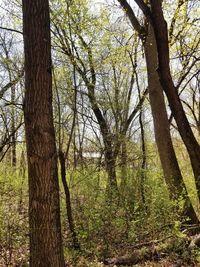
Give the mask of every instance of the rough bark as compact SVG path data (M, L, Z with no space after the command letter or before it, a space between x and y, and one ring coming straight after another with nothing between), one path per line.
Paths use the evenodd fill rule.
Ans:
M50 28L49 7L48 0L23 0L23 20L24 40L25 62L25 99L24 104L25 126L27 149L28 166L29 188L29 215L30 237L30 267L64 267L64 260L62 244L59 199L59 190L57 164L57 157L53 122L52 99L52 85L51 62Z

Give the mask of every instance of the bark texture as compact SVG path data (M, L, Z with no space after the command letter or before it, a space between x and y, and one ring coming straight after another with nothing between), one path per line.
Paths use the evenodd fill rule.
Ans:
M30 267L65 267L62 247L61 226L60 219L59 196L58 174L57 167L57 157L53 122L52 101L52 85L51 60L50 24L48 0L23 0L23 19L25 62L25 100L24 105L25 125L27 148L28 165L29 187L29 213L30 235Z

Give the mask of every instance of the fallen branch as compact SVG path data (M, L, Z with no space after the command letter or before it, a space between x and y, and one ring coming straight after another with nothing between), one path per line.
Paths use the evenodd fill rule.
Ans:
M177 246L177 252L175 247L176 239L172 235L162 239L143 243L137 244L131 247L129 246L130 249L134 249L131 251L129 255L115 257L106 259L104 262L105 265L118 266L129 266L150 260L151 261L159 260L164 257L169 256L172 251L172 247L173 249L173 253L177 253L177 257L181 257L181 253L183 253L186 249L190 254L192 250L195 246L196 246L200 247L200 234L193 236L189 237L185 236L186 237L181 238L181 244L179 239L179 246ZM169 241L162 243L164 240L169 239ZM161 243L163 244L155 246L157 245L155 244L159 244Z
M200 224L194 224L192 225L186 225L185 228L183 224L183 227L185 229L181 232L189 236L193 236L200 233Z
M138 244L132 245L131 244L127 245L126 244L126 248L138 249L144 247L152 246L160 243L164 241L173 237L173 235L169 235L171 236L168 236L158 240L152 240L147 242L143 242ZM123 243L122 245L119 246L122 247L123 247Z
M200 234L196 235L191 237L191 241L189 247L190 251L191 250L196 247L200 247Z
M121 265L125 266L126 265L131 266L134 264L136 264L143 261L155 259L159 259L160 257L156 249L154 247L152 248L147 248L139 250L135 250L132 254L130 257L130 255L118 257L110 258L105 260L104 263L106 265Z

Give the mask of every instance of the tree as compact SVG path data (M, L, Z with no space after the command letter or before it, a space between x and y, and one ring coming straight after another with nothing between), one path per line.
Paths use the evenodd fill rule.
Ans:
M178 199L186 190L180 169L178 163L174 149L170 133L170 127L167 114L163 92L163 87L158 75L157 70L158 61L157 56L157 50L155 37L153 28L150 23L146 23L146 25L141 25L135 15L133 10L126 0L118 0L121 5L124 9L131 23L134 28L138 33L144 47L146 61L148 81L150 103L153 117L155 137L159 155L166 183L169 189L169 193L173 199ZM188 207L188 203L187 204L186 213L195 222L197 218L191 204L189 204L189 210ZM187 202L189 202L190 202L187 196L185 196Z
M118 189L116 171L116 163L123 140L127 133L129 127L139 110L146 97L147 90L145 90L135 108L131 111L130 104L133 93L134 77L135 69L130 60L124 59L127 53L125 45L124 49L121 44L116 42L114 34L110 30L110 36L106 38L106 35L101 16L95 18L88 11L87 1L83 3L83 7L80 11L76 2L73 2L68 5L62 0L57 6L57 10L53 14L53 31L55 39L55 46L61 52L67 56L71 64L76 70L87 89L86 93L88 97L90 106L94 114L97 121L104 145L105 166L108 174L108 194L112 200L113 193L117 197ZM99 38L96 27L98 27L99 35L105 35L103 44L98 46ZM61 19L61 13L65 18L65 25ZM115 42L115 48L109 45ZM131 69L132 75L129 75L129 68ZM67 10L64 15L62 10ZM126 40L121 40L125 43Z
M177 88L174 83L172 77L170 69L169 47L168 40L168 31L167 24L164 17L162 7L162 1L156 1L152 0L150 1L151 9L141 0L135 0L145 15L152 25L154 30L156 40L158 55L158 72L161 84L166 95L173 115L175 119L179 132L186 147L188 152L195 179L198 196L200 199L200 147L193 133L182 105L178 92Z
M17 138L19 131L19 129L22 124L22 110L19 103L21 99L20 93L16 96L16 91L19 87L20 81L23 75L23 71L20 71L21 67L21 63L19 59L16 63L17 54L14 50L15 43L13 34L5 32L0 32L0 60L1 70L3 74L1 79L0 98L0 104L1 108L0 121L1 127L0 131L4 132L1 139L0 144L0 162L8 152L11 164L14 167L13 170L15 169L17 161L16 154ZM18 128L18 123L20 120L20 125Z
M131 22L134 29L138 32L144 46L145 52L146 61L148 78L148 82L150 103L153 117L155 137L162 166L166 182L168 186L170 194L175 199L182 190L178 189L181 176L177 161L173 147L171 138L169 124L164 99L162 87L159 81L158 75L156 71L157 65L157 55L155 39L153 31L150 25L145 27L141 26L132 9L130 5L125 0L119 0L120 4L126 11L126 13Z
M64 267L64 258L62 244L59 199L59 190L57 164L57 157L54 128L53 123L52 98L52 78L50 29L49 5L48 0L23 0L23 19L24 41L25 63L25 93L24 106L25 126L27 150L28 164L29 188L29 214L30 236L30 266L34 267L38 266Z

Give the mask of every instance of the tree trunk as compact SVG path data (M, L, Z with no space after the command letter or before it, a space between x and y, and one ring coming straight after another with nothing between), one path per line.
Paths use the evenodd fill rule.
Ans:
M112 201L112 197L115 195L117 198L118 186L117 188L116 168L116 158L118 154L119 148L116 151L118 152L114 152L113 143L113 137L110 131L108 124L99 107L95 96L95 88L94 83L95 85L95 80L94 80L92 85L88 85L88 95L92 108L93 111L95 115L99 125L104 144L106 169L108 176L108 185L107 187L110 200Z
M166 21L164 19L161 1L151 0L152 14L151 19L153 26L155 34L157 46L159 66L158 73L159 73L160 81L168 99L169 104L173 115L176 121L179 132L186 147L189 155L193 171L195 178L198 196L200 200L200 146L195 138L185 113L180 99L178 93L178 91L173 82L170 70L169 61L168 33Z
M145 48L145 54L147 67L148 81L149 93L150 103L152 112L154 127L155 137L160 159L164 174L165 180L170 192L171 197L175 199L180 196L183 192L183 181L182 177L172 143L170 132L170 127L167 114L162 87L160 83L159 76L156 70L158 63L157 54L156 43L152 26L149 24L147 38L144 46Z
M177 160L173 146L170 133L170 128L167 115L163 93L164 85L160 83L159 76L157 72L158 60L158 53L154 34L154 30L150 25L147 32L143 26L141 26L134 13L133 10L126 0L118 0L123 8L126 10L126 13L129 18L131 23L134 28L138 33L140 38L144 45L147 68L148 80L150 103L152 111L154 126L155 137L159 155L161 162L166 183L169 189L169 192L172 198L176 199L186 191L184 183L180 169ZM185 206L184 214L190 217L193 222L199 221L192 206L186 193L185 198L186 205ZM138 3L142 1L136 1L146 16L146 10L144 10L143 5L141 7ZM157 22L158 29L160 24ZM155 5L156 7L156 0Z
M65 156L63 152L61 151L59 152L59 156L61 171L61 177L64 189L65 195L66 207L68 223L70 231L72 236L73 248L76 249L80 249L80 245L78 241L75 229L73 216L72 211L71 202L71 198L69 189L68 184L66 178L65 158Z
M24 45L25 57L25 99L24 104L25 126L27 149L28 165L29 187L29 216L30 238L30 267L65 267L62 245L59 199L59 191L55 135L53 123L52 98L51 50L50 37L50 29L49 6L48 0L23 0Z
M145 204L145 187L146 173L145 173L147 165L147 160L145 140L145 131L143 123L143 111L141 108L139 116L139 121L141 133L141 155L142 159L141 163L140 180L140 189L142 205L145 209L146 208Z
M117 184L116 169L116 157L113 152L111 147L109 147L105 146L105 157L106 169L108 176L108 183L107 187L108 195L109 200L112 202L112 200L118 198L119 196L118 188Z
M122 137L121 151L120 156L120 162L121 160L120 166L121 164L120 168L121 170L120 177L121 175L120 187L122 195L122 197L125 193L125 191L127 183L127 149L125 137Z
M11 89L11 101L12 105L11 110L11 130L13 133L12 137L11 138L12 148L11 146L12 152L11 151L12 157L12 166L15 170L17 162L16 151L16 133L17 135L15 128L16 128L15 125L16 116L15 111L15 105L14 107L15 99L15 86L12 86Z
M19 170L19 176L21 180L21 186L19 195L19 199L18 210L19 214L22 214L22 210L23 198L23 190L24 182L26 178L26 162L24 150L22 150L21 155Z
M155 138L163 171L166 183L168 187L170 195L172 199L177 199L182 195L185 199L185 204L183 212L184 216L188 216L193 223L198 222L198 219L186 191L185 185L183 179L178 163L175 153L170 133L170 127L166 110L162 86L159 79L159 76L156 70L158 64L156 42L153 28L149 23L148 33L144 47L145 47L145 54L147 67L148 79L149 95L151 108L153 117Z

